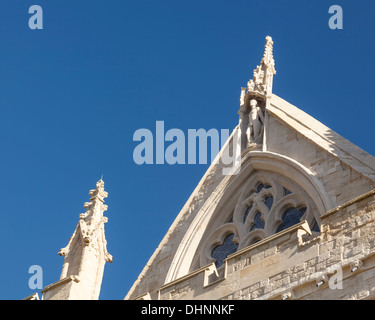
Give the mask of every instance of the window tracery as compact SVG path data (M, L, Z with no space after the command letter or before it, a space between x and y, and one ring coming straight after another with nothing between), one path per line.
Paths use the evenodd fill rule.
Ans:
M248 181L237 194L233 211L230 220L227 218L220 223L220 219L216 218L212 229L207 231L202 240L203 245L198 258L200 267L214 261L217 267L221 267L224 261L228 256L236 251L266 238L271 235L286 229L302 221L307 220L313 232L319 232L320 215L314 203L305 191L294 182L288 178L279 174L268 172L256 172L250 177Z

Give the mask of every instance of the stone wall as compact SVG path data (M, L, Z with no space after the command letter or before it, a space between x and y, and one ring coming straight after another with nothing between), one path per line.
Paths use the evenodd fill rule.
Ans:
M278 298L283 294L292 295L298 299L313 294L317 289L315 279L333 265L344 263L361 252L363 245L351 249L347 235L336 242L336 235L330 231L333 225L346 223L341 218L331 226L331 218L338 215L343 210L352 209L351 214L357 214L357 206L362 202L355 201L349 206L343 205L375 188L375 158L351 143L310 116L273 94L266 116L263 145L259 146L264 153L289 159L298 166L302 166L312 180L319 182L319 197L324 197L325 209L320 206L321 222L321 236L297 236L301 230L292 228L288 236L278 238L278 242L271 237L247 248L247 260L253 262L246 266L246 260L238 257L238 252L228 258L225 270L213 271L211 266L208 272L205 267L181 277L185 282L182 287L171 288L180 281L174 277L169 277L175 281L168 280L168 272L175 268L174 264L189 245L188 231L191 225L197 222L196 217L204 215L221 200L214 196L230 191L228 179L222 173L223 166L217 158L210 167L190 197L130 290L124 299L134 299L143 296L153 299L185 299L261 298L266 299ZM237 259L246 268L232 272L232 262ZM325 214L329 210L337 206L343 206L334 213ZM275 269L263 268L266 263L274 264ZM264 276L255 276L257 267ZM290 172L284 172L287 177L294 180L297 176L289 177ZM327 284L327 280L323 285L318 288L320 292ZM292 293L283 292L289 288L294 288ZM251 156L251 152L243 155L243 159ZM231 148L232 136L226 146ZM327 296L335 297L330 289ZM254 256L258 257L260 262L255 263ZM200 231L203 236L204 230L197 229L193 232ZM192 252L187 257L193 261ZM262 165L258 163L259 171ZM268 274L263 273L268 269Z
M302 299L367 299L375 297L375 189L328 212L322 217L321 234L317 236L310 232L307 224L303 222L233 254L226 259L225 266L217 271L214 264L209 265L161 287L158 294L158 299ZM336 280L343 280L338 284Z
M375 182L358 171L361 164L353 165L354 159L339 158L338 153L334 148L336 144L334 140L345 139L340 137L335 133L327 128L324 133L332 139L324 148L320 144L319 137L306 130L297 130L284 122L280 119L270 116L267 128L267 151L273 152L287 156L300 163L311 170L314 174L322 183L331 199L334 206L337 206L374 188L375 188ZM327 147L331 148L332 152L327 152ZM362 168L367 166L362 163ZM353 157L357 154L352 154Z
M167 233L152 256L128 293L125 299L133 299L148 292L152 299L158 299L158 294L157 290L164 284L170 266L177 250L187 230L199 211L225 177L222 173L222 169L226 167L217 157L213 162L182 209L169 229ZM233 133L223 148L232 148Z

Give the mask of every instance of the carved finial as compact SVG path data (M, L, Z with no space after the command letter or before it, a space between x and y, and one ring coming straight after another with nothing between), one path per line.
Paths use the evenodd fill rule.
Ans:
M266 37L266 42L264 54L261 62L267 65L267 66L271 66L272 65L274 69L274 66L275 62L273 58L273 41L271 37L269 36ZM275 72L276 74L276 71Z
M273 56L273 41L271 37L267 35L264 53L260 63L253 72L253 78L248 81L247 88L247 92L249 92L259 96L268 97L272 94L273 77L276 73L275 66L275 62ZM243 94L241 91L241 95Z
M93 197L90 198L90 201L94 200L95 198L96 197L103 202L104 202L104 198L106 198L108 197L108 193L104 190L104 182L101 178L96 184L96 189L93 189L89 191L89 195Z
M264 53L260 63L253 71L253 78L248 81L247 88L241 88L239 118L239 124L241 135L241 148L244 148L255 145L255 147L260 146L263 142L265 107L267 103L267 99L272 96L273 76L276 72L275 67L275 62L273 56L273 41L271 37L267 35Z
M90 198L89 202L84 202L85 213L80 214L79 221L73 234L69 241L67 246L59 251L59 255L64 256L64 264L60 279L63 279L70 276L78 276L80 279L80 287L68 289L69 296L87 299L98 299L104 268L105 262L112 262L112 257L107 250L107 242L105 238L104 225L108 222L108 218L102 215L107 210L108 206L104 204L104 199L109 195L104 189L104 182L101 178L96 184L96 188L89 191Z
M104 180L103 182L102 177L96 184L96 190L99 190L104 191Z

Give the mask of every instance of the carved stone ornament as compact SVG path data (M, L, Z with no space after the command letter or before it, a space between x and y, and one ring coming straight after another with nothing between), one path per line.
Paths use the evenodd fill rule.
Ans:
M74 241L78 235L79 237L81 245L88 247L90 251L99 249L103 251L105 261L112 262L112 256L107 252L105 236L104 233L104 224L108 222L108 218L103 216L103 212L107 210L108 206L104 204L104 199L109 195L104 189L104 182L101 178L96 184L96 189L90 190L89 194L91 197L89 202L84 203L84 208L86 209L86 213L81 213L79 217L80 219L75 230L66 247L61 249L58 254L62 256L66 256L78 245L77 241Z
M273 75L276 74L275 66L275 62L273 58L273 42L271 37L267 35L264 53L260 63L253 72L253 78L248 83L246 88L241 88L239 116L239 126L241 134L241 146L242 150L246 149L250 147L255 148L263 143L263 136L266 100L272 95Z

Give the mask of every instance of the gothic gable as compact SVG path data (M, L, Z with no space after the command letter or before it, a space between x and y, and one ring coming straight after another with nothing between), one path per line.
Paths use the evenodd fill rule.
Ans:
M203 177L125 298L130 299L147 296L152 299L160 298L164 289L179 281L204 273L202 287L211 276L215 279L225 279L227 270L226 260L259 244L284 241L290 232L295 232L299 236L297 243L301 243L302 236L312 242L319 238L323 228L322 219L326 214L375 188L375 158L322 124L311 116L272 93L273 76L276 72L272 52L272 39L267 37L264 55L247 86L241 89L239 123L226 143ZM225 166L220 156L238 144L242 147L239 170L232 175L222 174ZM311 257L318 254L311 249Z

